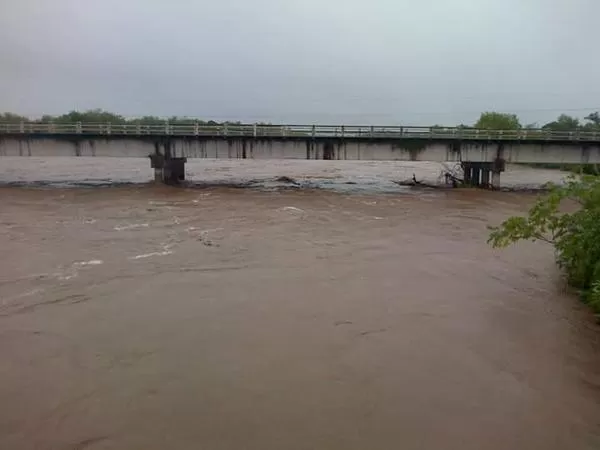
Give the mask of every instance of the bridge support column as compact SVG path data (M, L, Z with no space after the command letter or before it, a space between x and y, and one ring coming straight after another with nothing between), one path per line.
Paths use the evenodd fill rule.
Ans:
M480 186L480 181L481 175L482 163L476 162L469 162L467 161L462 163L463 171L464 175L463 179L466 186Z
M481 171L481 186L485 188L490 188L490 169L484 167Z
M492 189L496 190L500 189L500 171L492 171L491 186Z
M492 163L488 162L474 162L466 161L462 163L464 178L464 185L467 186L498 189L499 188L501 167L497 166L495 162ZM491 183L490 180L490 172L491 174Z
M164 180L163 174L163 170L165 162L165 159L163 155L157 152L157 153L149 155L150 160L151 164L151 168L154 169L154 181L157 183L162 183Z
M185 163L187 162L187 158L183 157L171 157L165 158L165 156L159 153L150 155L151 165L154 170L154 180L158 183L163 183L171 185L175 185L185 180Z
M505 171L506 165L505 161L503 157L503 148L499 150L498 155L496 159L492 164L492 171L491 188L495 190L499 190L501 186L500 183L500 174Z
M176 185L185 180L185 163L187 162L187 158L183 157L176 157L165 160L165 164L163 170L163 183L171 185Z
M465 185L471 185L472 173L472 169L470 164L468 163L464 163L463 161L462 166L464 175L463 176L463 181Z

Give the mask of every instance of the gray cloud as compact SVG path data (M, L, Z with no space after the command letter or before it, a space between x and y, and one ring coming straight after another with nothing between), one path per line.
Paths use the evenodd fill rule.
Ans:
M246 121L418 124L472 122L481 110L517 111L524 121L548 121L564 110L582 117L585 108L600 107L600 63L597 58L596 20L600 15L600 3L595 0L375 0L223 0L219 2L199 0L105 0L101 2L74 0L0 0L0 109L30 114L59 113L71 109L99 107L129 115L182 115Z

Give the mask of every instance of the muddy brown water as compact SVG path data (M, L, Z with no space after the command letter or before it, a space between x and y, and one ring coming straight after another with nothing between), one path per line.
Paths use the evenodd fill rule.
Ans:
M486 226L526 210L535 197L531 194L467 190L382 192L310 189L163 188L144 184L100 188L0 187L0 449L526 449L600 449L599 330L588 310L563 288L549 246L527 243L501 251L488 248ZM0 181L12 182L15 171L0 171Z

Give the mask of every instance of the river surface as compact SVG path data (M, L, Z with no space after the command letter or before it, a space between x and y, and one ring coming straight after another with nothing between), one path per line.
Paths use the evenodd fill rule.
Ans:
M306 450L471 449L600 449L600 333L589 311L562 286L550 246L527 242L502 251L488 247L486 226L527 210L535 198L533 193L466 190L417 190L397 187L392 181L411 177L437 179L440 166L381 163L309 165L290 162L252 163L212 161L190 168L190 178L224 185L171 188L142 183L151 177L146 161L0 159L0 449L115 449ZM502 178L523 186L565 174L520 169Z

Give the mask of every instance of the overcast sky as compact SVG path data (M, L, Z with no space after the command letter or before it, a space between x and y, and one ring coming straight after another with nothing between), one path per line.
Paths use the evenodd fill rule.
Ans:
M598 30L600 0L107 0L0 0L0 109L33 115L99 107L127 115L181 115L228 120L310 123L420 124L473 122L482 110L515 111L526 122L551 120L562 111L582 117L594 108L600 109L600 66Z

